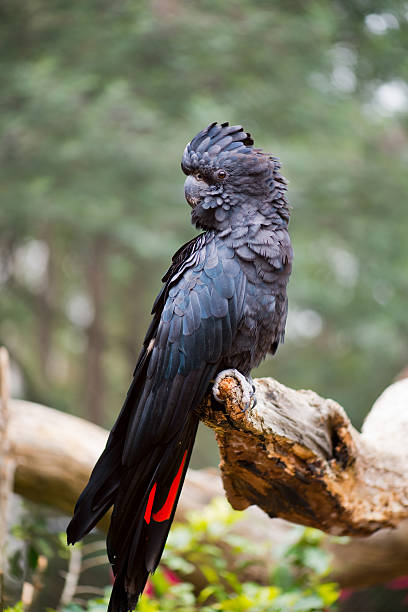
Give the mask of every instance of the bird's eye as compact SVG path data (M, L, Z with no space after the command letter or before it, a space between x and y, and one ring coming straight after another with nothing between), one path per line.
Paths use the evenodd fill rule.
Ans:
M194 175L197 180L202 181L204 180L204 178L202 174L201 173L197 173Z
M227 176L227 172L223 170L218 170L216 173L216 178L221 180L226 178Z

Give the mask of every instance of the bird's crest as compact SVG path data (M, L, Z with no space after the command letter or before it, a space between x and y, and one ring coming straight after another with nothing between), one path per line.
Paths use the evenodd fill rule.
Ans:
M188 171L195 167L200 159L206 159L209 161L224 152L249 153L253 151L252 146L254 142L249 133L244 131L242 126L230 126L228 122L220 124L214 122L206 128L198 133L187 145L184 151L182 161L182 167L184 171Z

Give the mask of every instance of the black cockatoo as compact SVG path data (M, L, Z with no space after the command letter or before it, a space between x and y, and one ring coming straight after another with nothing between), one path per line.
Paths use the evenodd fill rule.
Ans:
M186 176L185 196L192 209L192 222L204 231L177 251L163 280L164 285L153 306L153 318L145 339L125 402L87 485L77 502L74 515L67 529L68 543L74 543L90 531L113 504L113 511L107 542L108 555L115 577L109 608L110 612L125 612L134 608L149 576L158 566L173 518L192 450L198 425L197 408L218 372L227 369L235 369L245 376L269 353L275 353L284 336L287 308L286 288L291 270L292 250L288 232L289 208L286 197L286 182L279 171L280 165L277 159L253 147L253 139L239 126L213 123L197 135L184 149L181 167Z

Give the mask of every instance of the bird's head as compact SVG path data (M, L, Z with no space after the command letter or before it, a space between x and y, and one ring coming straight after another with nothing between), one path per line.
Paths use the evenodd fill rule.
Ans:
M279 174L280 163L276 158L264 153L259 149L253 147L254 142L250 134L244 131L241 126L231 126L227 123L219 124L213 123L197 134L184 150L181 165L183 171L187 176L185 183L185 198L192 208L192 220L197 226L206 229L221 229L229 223L237 223L239 217L243 223L250 223L262 214L274 214L278 211L287 222L289 218L288 206L285 195L286 189L286 180Z

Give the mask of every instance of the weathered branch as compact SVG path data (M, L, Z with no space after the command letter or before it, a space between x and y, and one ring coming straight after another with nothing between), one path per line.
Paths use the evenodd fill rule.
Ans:
M408 479L406 473L408 460L408 379L392 384L379 398L365 421L361 435L353 428L343 409L333 400L322 398L312 391L294 391L271 379L257 379L256 384L257 406L245 412L240 402L241 394L238 380L226 376L218 388L225 398L225 410L218 410L210 400L203 410L202 418L216 433L221 455L221 470L225 491L232 506L237 509L243 509L253 504L257 505L269 515L316 527L333 534L366 535L385 527L395 526L408 516Z
M408 380L402 381L391 386L376 403L365 423L362 434L358 434L351 426L343 410L333 400L325 400L310 391L293 391L270 379L256 380L258 405L244 414L239 407L239 390L231 378L221 384L228 397L226 410L208 401L203 408L203 418L216 430L222 456L222 472L228 497L234 506L240 508L255 503L272 515L278 515L303 524L310 524L334 533L367 534L381 526L396 525L408 515L407 486L404 476L407 454L404 440L407 434ZM107 431L82 419L29 402L12 400L10 404L9 436L16 463L15 491L28 498L51 505L70 515L75 501L106 441ZM359 585L377 582L408 572L408 544L406 536L408 520L395 529L384 529L370 538L353 538L348 544L332 546L335 557L335 577L344 585ZM179 520L191 509L201 507L222 493L222 484L215 469L197 471L189 470L177 514ZM256 507L251 507L236 528L255 541L290 538L291 526L284 521L272 521ZM109 521L106 517L99 526L105 530Z

